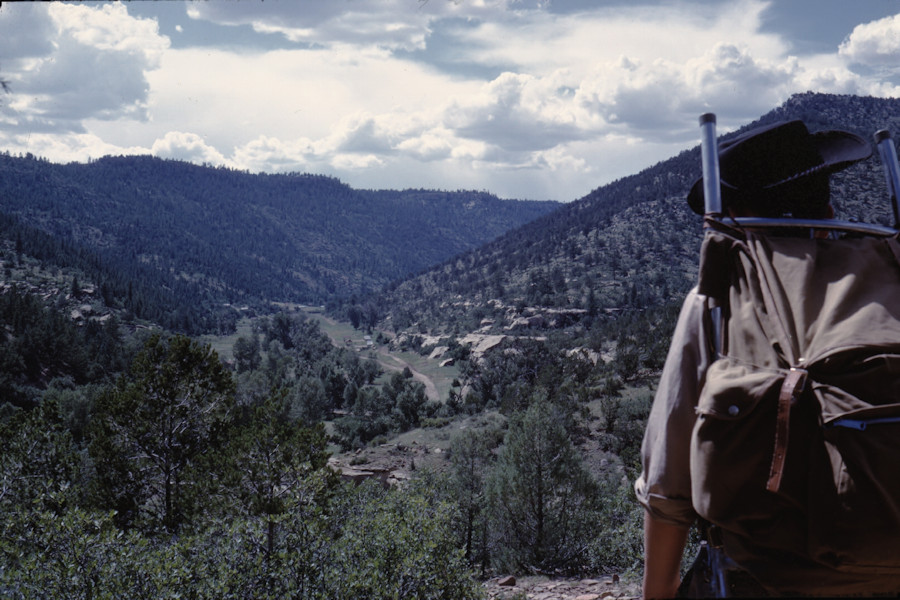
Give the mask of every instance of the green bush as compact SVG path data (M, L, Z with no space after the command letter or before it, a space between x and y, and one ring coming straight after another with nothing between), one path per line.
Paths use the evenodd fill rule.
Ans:
M463 600L481 598L484 590L472 579L467 562L457 544L454 522L455 506L437 499L436 490L417 488L415 483L407 490L393 490L383 493L366 490L368 497L357 503L342 525L343 535L336 542L332 561L329 565L329 593L335 598Z
M495 465L488 474L486 485L488 503L491 514L492 562L504 571L518 571L575 573L584 571L586 566L583 560L585 549L600 532L599 508L601 495L596 483L584 467L564 425L565 415L547 401L536 398L526 412L514 414Z

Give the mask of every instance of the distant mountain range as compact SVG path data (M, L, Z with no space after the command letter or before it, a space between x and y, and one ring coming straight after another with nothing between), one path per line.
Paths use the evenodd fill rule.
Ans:
M156 286L184 290L178 295L186 301L188 293L211 304L224 302L254 304L270 301L320 303L330 298L370 292L396 279L407 277L556 209L558 203L505 200L481 191L356 190L331 177L302 174L254 174L143 156L107 157L84 164L56 164L31 156L14 156L0 153L0 212L22 226L44 234L75 251L93 253L108 270L133 273L136 278L154 277Z
M482 191L356 190L331 177L303 174L265 175L142 156L107 157L84 164L56 164L31 156L0 155L0 237L51 264L79 269L103 292L104 300L180 330L197 331L230 320L209 317L225 303L263 307L268 302L332 303L339 315L366 314L397 332L510 331L526 322L531 329L566 328L631 315L649 316L675 305L694 281L702 224L683 202L687 191L700 172L699 147L603 187L570 204L503 200ZM748 127L783 119L802 118L812 130L844 127L868 138L882 127L900 133L900 100L807 93L795 96ZM840 217L886 223L892 220L878 155L833 177L833 198Z

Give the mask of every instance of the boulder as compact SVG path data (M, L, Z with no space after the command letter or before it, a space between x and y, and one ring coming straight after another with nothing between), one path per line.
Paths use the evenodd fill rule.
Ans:
M434 348L429 356L429 359L439 359L449 350L449 346L438 346Z

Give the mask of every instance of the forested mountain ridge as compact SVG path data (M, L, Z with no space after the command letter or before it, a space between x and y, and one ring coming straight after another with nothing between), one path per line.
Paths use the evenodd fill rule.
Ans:
M37 165L31 171L37 189L55 191L0 223L0 263L5 277L0 302L0 439L0 566L0 596L233 597L361 598L436 597L468 599L489 596L477 580L508 573L640 579L643 508L633 499L643 430L682 295L694 281L701 235L700 219L686 208L683 195L701 170L697 148L612 184L385 291L344 304L347 316L372 332L355 331L312 310L291 310L242 320L238 332L210 346L156 329L120 327L115 312L77 320L71 310L109 295L124 315L136 309L121 301L166 282L110 266L119 230L68 217L128 198L137 203L144 180L140 174L114 180L119 191L84 194L88 186ZM210 251L202 232L176 221L175 215L265 223L280 240L271 216L290 200L270 201L254 212L214 210L220 197L193 189L186 199L162 187L139 201L144 210L125 223L138 236L143 218L155 224L159 246L120 258L168 278L209 299L216 279L179 254L187 247ZM898 101L801 94L756 122L801 116L813 127L847 127L864 135L897 124ZM882 169L876 157L833 178L834 200L841 217L890 222ZM341 484L333 467L341 460L358 472L396 474L397 486ZM417 376L440 360L428 376L452 379L441 399L430 396ZM336 192L367 197L327 178L308 177ZM416 205L424 192L376 192ZM340 223L346 206L335 200L323 222ZM141 163L152 172L154 159L107 159ZM478 334L494 345L481 353ZM327 254L329 241L308 243ZM408 368L387 368L402 356ZM222 283L221 297L234 292Z
M528 318L528 336L536 330L582 324L590 328L599 316L638 315L677 303L694 281L701 238L701 221L685 204L686 193L701 173L699 146L649 168L597 189L581 199L510 232L480 248L466 252L421 275L396 284L371 301L393 330L443 335L480 329L484 323L490 333L511 333ZM871 141L875 130L888 129L900 134L900 100L810 93L795 95L779 107L737 131L719 136L725 140L747 129L779 120L803 119L812 131L831 128L848 129ZM875 151L869 160L832 176L832 198L838 217L889 224L892 220L879 154ZM645 329L655 329L652 319Z
M323 303L327 298L373 290L392 280L407 276L484 242L556 208L556 202L506 201L484 192L392 191L355 190L331 177L303 174L254 174L144 156L106 157L87 163L54 164L32 156L18 157L0 153L0 210L67 243L93 250L99 255L156 268L174 286L178 281L193 284L209 297L230 302L286 301Z

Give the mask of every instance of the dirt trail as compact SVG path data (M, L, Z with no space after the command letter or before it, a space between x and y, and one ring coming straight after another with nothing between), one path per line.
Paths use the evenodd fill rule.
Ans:
M431 400L439 402L441 399L436 386L431 378L424 374L416 370L413 366L403 359L392 354L385 348L379 348L376 356L379 364L386 370L395 371L402 371L408 367L412 373L415 380L421 382L425 387L426 397ZM319 313L313 315L309 315L326 322L333 326L337 326L338 322L331 318ZM326 331L326 333L336 347L345 347L344 341L335 338L330 332Z
M495 578L484 583L484 587L490 600L574 600L637 600L641 595L640 584L636 581L620 582L616 575L599 579L550 579L543 577L505 577Z
M379 363L387 369L398 371L403 371L404 368L409 368L415 380L421 382L425 387L426 396L430 399L436 401L440 401L439 393L433 381L427 376L416 370L412 365L400 358L392 354L386 349L380 348L377 353L380 358Z

